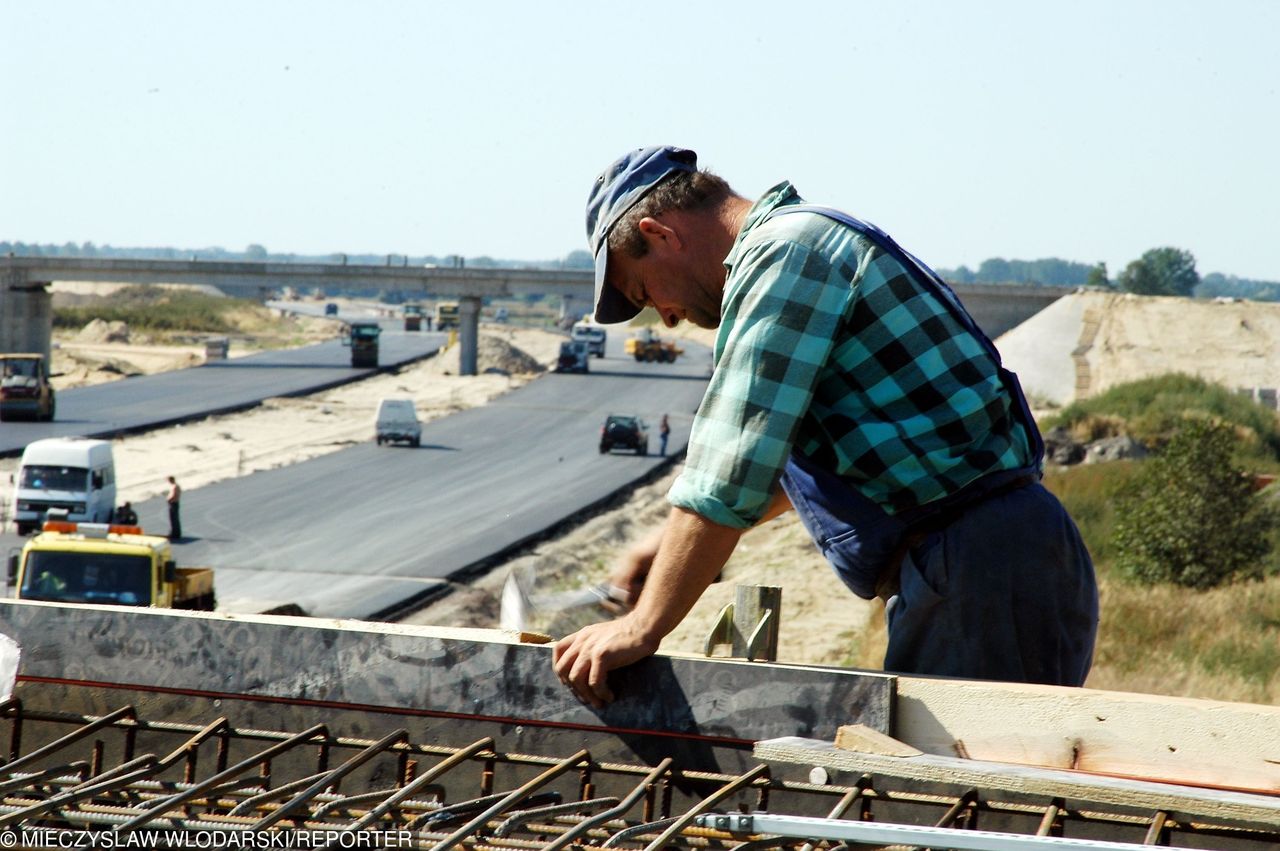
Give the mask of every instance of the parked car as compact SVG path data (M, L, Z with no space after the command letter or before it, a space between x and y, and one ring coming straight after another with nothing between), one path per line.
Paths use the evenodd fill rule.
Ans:
M585 373L589 372L588 349L586 342L572 340L561 343L559 355L555 367L555 372L570 372Z
M421 426L417 417L413 401L409 399L384 398L380 400L375 419L375 439L378 446L385 443L406 442L415 447L420 446Z
M628 415L614 415L610 414L601 430L599 449L601 455L617 448L631 449L641 456L648 454L649 438L646 424L638 416Z

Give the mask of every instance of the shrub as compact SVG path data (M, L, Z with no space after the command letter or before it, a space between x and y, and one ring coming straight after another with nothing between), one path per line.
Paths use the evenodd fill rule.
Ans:
M1236 450L1255 461L1273 461L1280 452L1280 431L1275 412L1227 388L1190 375L1170 374L1116 386L1094 397L1071 404L1042 424L1045 430L1062 424L1078 436L1092 439L1117 433L1127 433L1151 448L1158 449L1171 439L1188 417L1209 418L1232 424L1243 437Z
M1199 589L1213 587L1235 578L1261 578L1265 559L1272 547L1270 532L1277 514L1267 498L1255 498L1252 479L1231 463L1238 439L1230 427L1206 420L1190 420L1168 443L1163 453L1146 461L1133 479L1118 491L1113 538L1116 568L1146 583L1168 582Z

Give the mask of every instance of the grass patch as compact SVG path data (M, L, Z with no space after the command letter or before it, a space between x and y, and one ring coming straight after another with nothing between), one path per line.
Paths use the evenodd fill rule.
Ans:
M269 311L252 300L214 296L194 290L136 286L125 288L102 298L99 303L55 308L53 318L54 328L77 330L96 319L125 322L133 330L166 333L190 332L195 333L232 333L241 330L246 322L253 323L269 319Z
M1075 521L1100 573L1108 566L1112 557L1112 541L1115 519L1115 495L1139 472L1139 462L1119 461L1110 463L1085 465L1049 470L1044 477L1044 485L1057 496Z
M1280 701L1280 578L1237 584L1203 592L1169 585L1150 586L1101 577L1102 616L1094 668L1087 684L1092 687L1235 701L1273 704Z

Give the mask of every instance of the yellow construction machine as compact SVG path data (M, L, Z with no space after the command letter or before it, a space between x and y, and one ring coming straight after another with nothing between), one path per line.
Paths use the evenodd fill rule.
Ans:
M673 343L662 341L658 335L650 328L642 328L625 341L625 352L639 362L674 362L684 351Z

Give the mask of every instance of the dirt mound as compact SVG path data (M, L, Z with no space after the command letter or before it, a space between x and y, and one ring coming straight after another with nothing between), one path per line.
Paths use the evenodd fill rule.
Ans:
M1000 337L996 343L1006 363L1018 375L1029 397L1059 405L1096 395L1116 385L1168 373L1184 373L1233 388L1255 388L1264 383L1274 390L1280 370L1280 304L1234 300L1207 300L1086 291L1079 291L1063 297L1045 310Z
M508 375L541 373L545 371L544 365L530 355L507 340L489 333L481 333L477 344L477 372L483 374L495 374ZM460 345L454 344L431 361L434 369L438 374L455 375L460 374Z
M107 321L99 318L91 321L80 330L75 337L76 341L86 343L110 343L114 342L125 343L130 342L130 328L124 321Z

